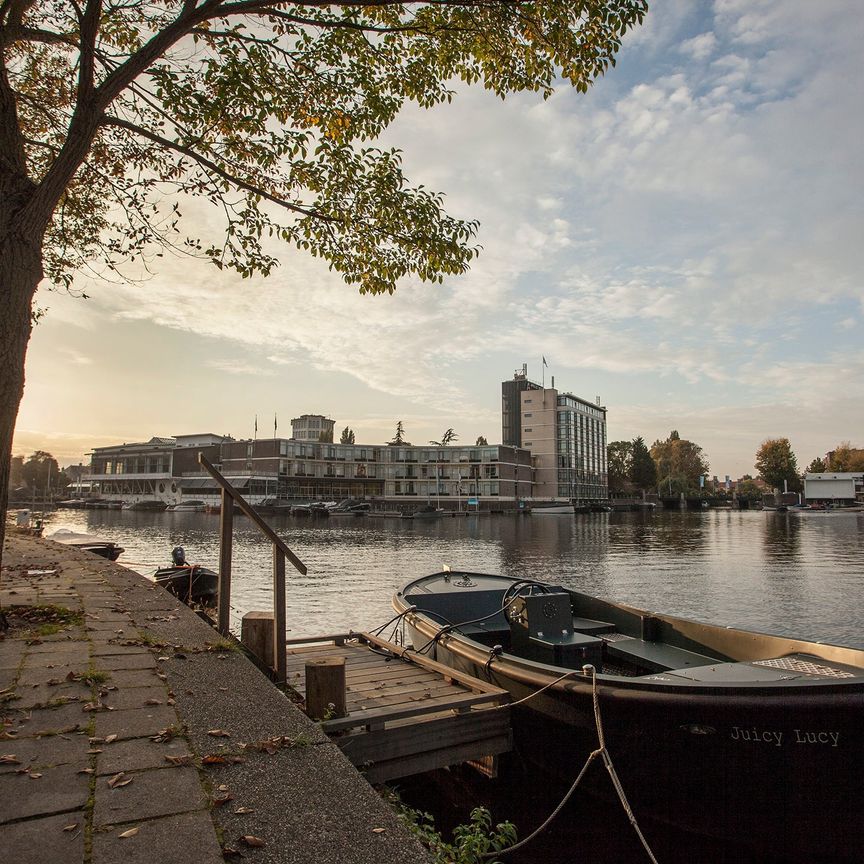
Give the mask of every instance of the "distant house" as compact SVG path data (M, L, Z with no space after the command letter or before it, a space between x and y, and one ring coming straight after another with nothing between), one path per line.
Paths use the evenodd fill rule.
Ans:
M804 498L809 503L833 504L839 506L849 506L855 504L864 504L864 472L825 472L823 473L806 473L804 484Z

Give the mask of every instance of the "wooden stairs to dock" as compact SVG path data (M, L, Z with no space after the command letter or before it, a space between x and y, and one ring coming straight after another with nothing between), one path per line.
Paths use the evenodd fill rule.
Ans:
M316 637L288 642L287 657L287 683L306 698L306 663L344 657L346 716L322 720L321 726L354 765L361 769L370 783L378 783L468 761L492 777L497 770L497 756L511 749L512 737L508 707L509 693L368 633Z

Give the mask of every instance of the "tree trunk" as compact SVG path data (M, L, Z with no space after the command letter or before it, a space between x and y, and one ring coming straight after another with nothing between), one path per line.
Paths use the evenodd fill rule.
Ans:
M41 239L24 239L16 229L0 230L0 562L1 566L8 499L12 442L20 401L23 395L26 352L32 328L31 308L35 291L43 277Z

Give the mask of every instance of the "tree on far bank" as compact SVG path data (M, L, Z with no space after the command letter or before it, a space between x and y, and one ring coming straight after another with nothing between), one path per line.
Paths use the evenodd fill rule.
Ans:
M686 439L682 439L677 431L673 430L665 441L656 440L650 449L650 454L656 466L658 491L662 495L693 492L700 489L699 478L708 473L709 464L700 446Z
M488 446L488 440L483 436L481 435L476 438L475 446Z
M766 439L757 451L755 461L755 467L763 481L771 488L784 491L784 485L791 491L799 491L801 484L798 472L797 461L788 438Z
M476 223L448 216L437 193L405 182L399 152L370 146L409 101L427 109L453 99L455 83L480 84L499 96L527 90L548 97L561 79L583 92L613 64L624 34L644 19L647 0L450 0L446 2L319 3L315 0L185 0L181 3L58 3L6 0L0 4L0 508L0 550L2 546L12 435L23 388L26 352L34 317L33 298L41 281L70 290L76 272L103 269L112 278L124 278L123 265L132 260L148 266L166 251L200 257L243 276L268 275L278 263L269 245L270 237L320 258L363 293L393 292L399 279L411 275L430 282L465 272L476 255ZM180 200L208 201L224 220L225 233L204 240L181 231Z
M864 449L853 448L848 440L838 444L835 449L828 454L828 464L826 470L836 472L853 472L864 471Z
M43 500L48 498L53 493L64 490L69 484L68 478L59 468L57 461L50 453L40 450L31 455L22 465L22 478L29 491Z
M808 473L822 473L827 471L827 466L826 461L818 457L807 466L806 471Z
M355 434L353 430L346 426L342 431L340 439L340 444L355 444Z
M632 454L630 470L630 480L636 490L643 492L657 489L657 470L656 465L644 441L640 436L632 441Z
M624 494L628 492L632 470L633 444L629 441L614 441L607 444L607 480L609 492L613 494Z

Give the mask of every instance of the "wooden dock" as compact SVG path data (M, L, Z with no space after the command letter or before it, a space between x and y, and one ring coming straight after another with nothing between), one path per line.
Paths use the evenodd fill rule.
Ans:
M321 726L354 765L361 769L371 784L469 761L492 777L497 769L497 756L511 749L512 741L507 692L372 635L361 633L293 640L288 643L286 671L289 685L306 698L306 663L344 657L346 716L322 720Z

